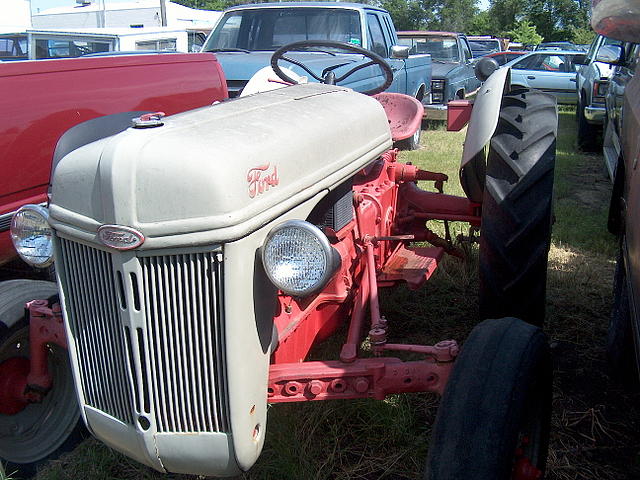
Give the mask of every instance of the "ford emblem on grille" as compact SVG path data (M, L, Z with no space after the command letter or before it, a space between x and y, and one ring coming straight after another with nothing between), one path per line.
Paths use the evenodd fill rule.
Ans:
M98 238L103 244L111 248L119 250L130 250L138 247L144 243L145 239L143 234L129 227L116 225L103 225L98 230Z

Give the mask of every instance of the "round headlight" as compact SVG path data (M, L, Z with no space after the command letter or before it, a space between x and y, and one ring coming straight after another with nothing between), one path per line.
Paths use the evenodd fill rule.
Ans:
M10 230L13 244L19 255L23 260L34 267L45 268L52 264L53 260L52 235L52 230L48 223L48 210L42 206L36 205L25 205L18 210L13 216Z
M299 220L292 220L283 223L274 228L267 236L262 251L262 259L265 270L269 278L276 287L289 295L301 297L311 294L323 288L333 275L339 263L339 255L331 246L327 238L322 231L310 223Z

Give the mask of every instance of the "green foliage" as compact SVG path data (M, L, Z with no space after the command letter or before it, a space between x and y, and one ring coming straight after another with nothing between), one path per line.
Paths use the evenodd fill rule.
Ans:
M542 42L542 36L536 32L536 27L526 20L523 20L519 22L518 21L514 29L508 32L508 35L511 40L515 42L519 42L525 45L536 45Z
M470 35L492 35L495 31L494 26L493 28L494 23L489 10L487 10L478 12L472 19L469 29L465 32Z
M389 11L397 30L420 30L425 20L423 8L420 2L413 0L384 0L378 4L383 8Z
M446 31L467 32L471 27L473 19L479 11L477 4L477 0L449 0L442 3L439 13L438 29Z
M546 41L574 39L574 30L589 29L588 15L590 3L584 0L490 0L489 16L493 29L493 34L506 35L510 32L515 30L521 22L527 21L536 27L536 33Z
M572 29L572 35L571 40L576 44L590 44L594 39L596 35L594 31L590 28L578 27Z

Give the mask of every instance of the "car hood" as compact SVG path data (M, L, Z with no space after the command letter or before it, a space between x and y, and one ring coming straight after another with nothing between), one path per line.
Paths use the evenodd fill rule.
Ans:
M460 63L443 63L432 61L432 78L439 78L446 77L450 72L459 67L460 67Z
M270 64L273 52L269 51L263 52L252 52L248 53L240 52L220 52L215 54L222 67L227 81L245 81L250 79L257 71ZM300 52L286 54L287 56L301 62L317 74L321 75L324 69L337 65L352 65L362 61L363 57L360 55L348 54L335 54ZM309 74L301 68L283 60L279 65L290 69L300 75L309 77ZM339 67L336 72L346 70L346 66L341 69Z

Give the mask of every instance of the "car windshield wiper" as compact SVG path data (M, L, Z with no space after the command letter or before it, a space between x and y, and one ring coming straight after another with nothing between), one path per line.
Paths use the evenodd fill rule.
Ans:
M240 48L216 48L207 50L205 51L209 53L228 52L234 52L251 53L251 51L246 49Z

